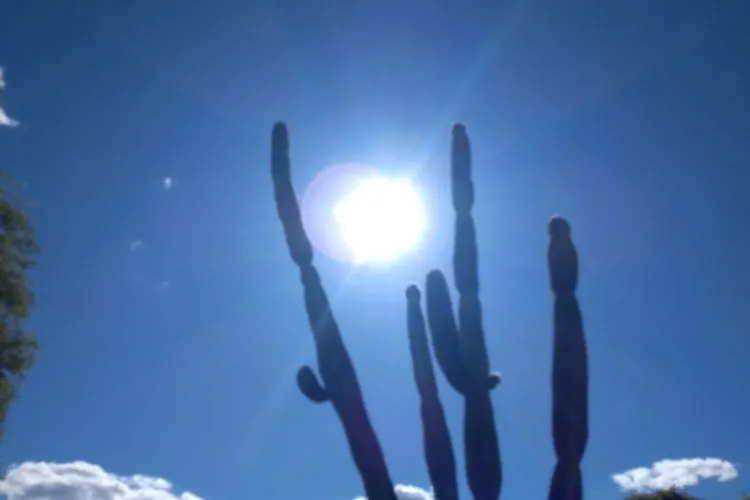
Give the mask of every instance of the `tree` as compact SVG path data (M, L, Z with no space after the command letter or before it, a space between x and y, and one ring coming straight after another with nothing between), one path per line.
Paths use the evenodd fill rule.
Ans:
M36 241L33 227L25 213L26 204L15 194L19 186L10 175L0 175L0 438L3 434L5 419L10 405L18 393L19 387L24 377L33 364L38 342L35 336L24 328L24 322L28 317L34 301L34 296L31 290L28 272L35 264L34 256L41 250Z
M674 487L667 490L663 491L646 494L641 494L630 496L625 500L702 500L698 498L690 496L683 490Z

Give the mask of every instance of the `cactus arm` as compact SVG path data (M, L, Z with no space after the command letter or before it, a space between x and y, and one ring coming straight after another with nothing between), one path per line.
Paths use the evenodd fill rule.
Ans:
M452 305L447 283L443 274L438 270L433 270L427 275L426 284L426 297L428 321L431 333L432 343L438 363L446 378L452 387L461 394L465 394L467 388L466 369L460 343L459 332L454 318Z
M554 296L554 328L552 382L552 425L554 445L557 461L550 486L548 500L581 500L583 496L580 464L584 455L588 438L588 383L587 350L581 313L575 294L578 276L578 258L576 249L570 237L570 225L562 217L553 217L549 224L548 264L551 286Z
M330 396L326 390L319 381L315 373L311 367L307 366L303 366L298 370L297 377L297 384L301 392L309 399L313 402L320 403L330 401Z
M442 500L458 500L458 492L455 459L443 407L440 400L428 342L424 319L420 304L420 292L416 286L410 286L407 290L407 326L415 380L420 397L420 405L423 430L423 441L426 460L435 498Z
M271 162L275 201L291 257L300 270L308 321L312 330L316 346L318 366L323 384L319 382L309 367L303 367L298 374L298 383L306 396L314 401L328 396L344 428L355 464L362 478L365 492L370 500L397 500L381 448L366 410L354 368L343 341L318 274L313 264L312 247L304 229L298 203L291 179L288 132L284 124L278 123L273 127Z

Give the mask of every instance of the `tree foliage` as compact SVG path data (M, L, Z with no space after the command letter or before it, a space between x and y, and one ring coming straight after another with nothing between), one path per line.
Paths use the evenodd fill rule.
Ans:
M4 424L9 406L17 394L21 382L33 363L38 344L36 337L24 328L24 322L28 317L34 301L34 296L31 290L28 272L35 264L35 256L40 250L35 238L34 229L25 212L26 205L16 193L21 186L15 182L11 176L6 174L0 178L0 437L4 430Z
M700 499L689 495L683 490L672 488L671 489L663 491L645 494L641 494L630 496L625 500L702 500Z

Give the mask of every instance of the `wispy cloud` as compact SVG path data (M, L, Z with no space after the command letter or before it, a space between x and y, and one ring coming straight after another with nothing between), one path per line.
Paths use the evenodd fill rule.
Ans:
M135 252L136 251L143 247L143 243L140 239L136 239L132 241L131 241L129 245L129 248L131 252Z
M168 191L170 190L173 184L173 180L172 178L168 176L169 177L165 177L162 182L163 186L164 189Z
M673 487L684 488L694 486L703 480L714 479L723 482L730 481L738 477L738 471L735 465L728 461L716 458L692 458L688 459L667 459L655 462L650 468L644 467L635 468L612 476L613 481L620 487L622 491L645 492L665 490Z
M8 116L2 107L0 107L0 126L14 127L18 125L18 121L13 119ZM2 67L0 67L0 93L1 95L5 88L4 72Z
M400 500L434 500L434 497L431 491L428 491L418 487L407 485L396 485L394 489L397 497ZM367 500L366 497L359 497L354 500Z
M136 498L144 500L203 500L190 492L176 493L171 483L165 479L140 475L119 476L106 471L100 466L81 461L67 463L27 462L13 466L7 472L4 478L0 480L0 496L4 496L9 500L68 500L88 498L94 498L98 500L126 500Z

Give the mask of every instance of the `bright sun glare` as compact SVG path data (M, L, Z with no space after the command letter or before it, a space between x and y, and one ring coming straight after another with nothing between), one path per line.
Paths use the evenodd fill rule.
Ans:
M424 210L419 195L409 182L380 177L364 180L334 206L334 216L346 244L352 253L355 263L378 262L388 262L415 247L422 237L426 223Z

